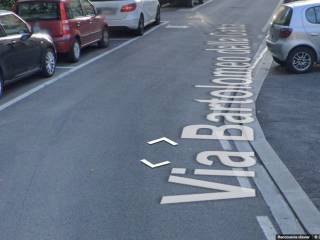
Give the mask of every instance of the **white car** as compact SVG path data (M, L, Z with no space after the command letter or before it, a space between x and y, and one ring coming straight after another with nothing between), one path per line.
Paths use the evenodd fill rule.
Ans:
M145 26L151 23L160 24L160 5L158 0L90 0L96 8L99 13L106 16L108 26L113 27L125 27L133 30L139 35L143 35Z

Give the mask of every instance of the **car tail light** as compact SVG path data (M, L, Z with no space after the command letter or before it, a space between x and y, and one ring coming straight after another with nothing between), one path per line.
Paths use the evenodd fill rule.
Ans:
M66 20L62 22L62 30L64 34L69 34L70 33L70 29L69 22Z
M60 34L58 35L63 36L70 35L70 28L69 21L67 20L62 20L64 21L60 21Z
M282 38L287 38L291 35L292 31L292 29L290 28L281 28L280 30L279 37Z
M129 4L122 6L121 11L122 12L130 12L135 10L136 8L136 3L131 3L133 4Z

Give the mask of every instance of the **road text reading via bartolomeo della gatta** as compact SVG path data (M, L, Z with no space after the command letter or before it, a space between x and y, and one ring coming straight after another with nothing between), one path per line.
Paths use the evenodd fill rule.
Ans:
M218 26L209 36L205 49L208 54L214 53L216 57L211 60L214 67L213 74L213 78L208 85L197 85L194 87L204 89L208 95L194 100L201 104L207 104L208 108L205 122L189 125L184 127L181 134L182 139L222 141L254 141L254 130L246 125L254 121L252 110L248 105L253 102L251 98L254 94L250 91L252 82L251 51L250 44L245 25L229 24L224 24ZM204 193L192 193L176 195L163 196L160 204L182 203L244 198L256 197L256 190L253 188L244 187L217 182L200 180L195 177L200 176L249 177L250 178L255 176L254 171L249 171L242 169L254 166L256 164L256 160L254 152L225 151L217 151L214 149L208 149L208 151L195 152L195 161L199 164L199 168L193 169L193 177L186 177L186 168L172 168L168 181L172 184L176 184L193 187L209 190ZM213 157L228 169L214 169L214 162ZM208 169L208 166L213 168ZM202 169L201 166L206 168Z

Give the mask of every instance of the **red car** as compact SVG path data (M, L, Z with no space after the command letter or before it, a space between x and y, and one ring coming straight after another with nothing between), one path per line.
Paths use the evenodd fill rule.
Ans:
M95 8L88 0L18 0L14 8L15 12L30 24L35 32L44 31L48 32L52 36L58 53L68 54L70 61L75 62L79 60L81 53L81 48L97 42L99 47L107 47L109 40L108 27L105 19L102 15L97 15Z

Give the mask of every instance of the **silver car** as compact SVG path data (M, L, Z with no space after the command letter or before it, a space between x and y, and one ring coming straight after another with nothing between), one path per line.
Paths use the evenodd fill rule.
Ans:
M309 71L313 68L314 64L320 62L320 0L313 0L311 1L299 1L282 5L278 10L272 21L266 43L268 48L272 55L275 62L286 67L293 72L298 73L304 73Z

